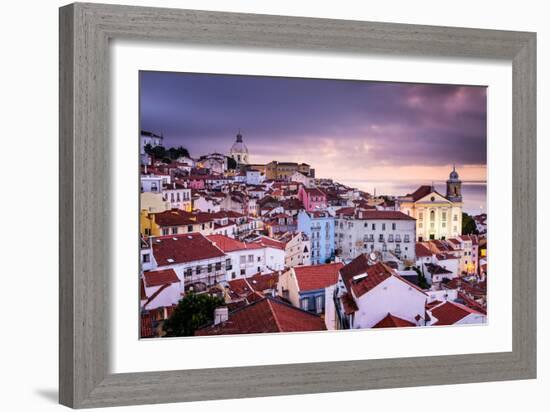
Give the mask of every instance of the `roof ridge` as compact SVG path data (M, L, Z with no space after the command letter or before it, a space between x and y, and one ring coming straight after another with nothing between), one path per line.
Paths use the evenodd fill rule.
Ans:
M277 316L276 311L270 299L266 297L266 298L270 311L271 312L276 325L277 329L279 332L283 332L280 322Z

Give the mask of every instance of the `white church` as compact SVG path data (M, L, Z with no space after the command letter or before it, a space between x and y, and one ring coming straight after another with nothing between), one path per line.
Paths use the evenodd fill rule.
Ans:
M447 239L461 235L462 231L462 183L454 166L446 183L446 194L443 195L436 191L433 185L420 186L416 191L411 194L398 198L399 210L404 213L416 219L416 233L417 241L423 241L437 239Z

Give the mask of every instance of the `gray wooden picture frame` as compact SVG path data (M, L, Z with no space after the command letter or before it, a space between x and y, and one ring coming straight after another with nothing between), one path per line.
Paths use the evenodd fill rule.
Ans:
M60 403L75 408L267 396L535 378L536 370L536 37L534 33L261 15L76 3L60 8L60 294L59 375ZM464 58L489 58L510 61L513 66L513 221L513 348L511 352L280 365L119 374L109 374L108 314L109 302L109 158L109 43L110 39L135 39L182 42L203 45L222 45L358 53L375 53Z

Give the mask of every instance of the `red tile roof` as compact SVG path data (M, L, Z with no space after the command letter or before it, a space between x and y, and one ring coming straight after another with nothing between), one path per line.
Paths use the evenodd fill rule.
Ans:
M406 327L417 326L414 323L398 317L388 313L383 319L373 326L373 328L380 328L401 327Z
M374 210L367 210L358 212L359 219L370 220L415 220L414 218L403 213L398 211Z
M431 313L433 317L437 318L437 321L433 325L439 326L444 325L452 325L471 314L482 314L466 306L455 302L450 302L448 301L444 303L431 309Z
M262 292L265 290L272 289L276 288L278 283L279 277L278 273L274 272L269 274L259 274L259 273L247 278L249 284L255 291Z
M426 196L431 193L432 193L432 187L428 185L424 185L419 187L416 191L409 195L413 198L414 202Z
M318 316L294 307L277 299L269 298L263 298L247 306L237 309L229 314L228 320L217 325L213 325L198 329L195 333L196 336L238 334L259 333L288 332L315 331L326 330L326 327L322 319Z
M189 234L157 237L152 240L153 255L159 266L164 266L173 264L184 263L200 260L216 258L225 256L221 249L216 247L205 237L199 233L187 233Z
M265 236L263 236L256 242L263 246L283 250L285 249L285 243L279 241Z
M341 300L344 310L345 314L351 314L357 311L358 309L357 304L356 304L354 299L353 298L349 293L346 293L342 295Z
M340 262L339 263L335 263L307 266L297 266L293 268L298 285L299 291L308 291L322 289L337 283L338 280L339 270L345 265Z
M167 226L178 226L191 224L195 223L192 219L193 215L192 213L177 209L172 209L162 212L152 214L154 215L155 223L162 227Z
M319 196L326 197L326 195L324 192L317 188L309 188L303 187L303 189L309 196L313 195L314 196Z
M421 243L416 243L415 248L415 253L417 258L420 257L429 257L433 255L429 248L428 248L424 245Z
M154 337L155 335L155 331L153 327L152 318L152 316L148 313L142 313L141 316L141 321L140 334L141 338L145 338Z
M409 286L425 294L422 289L395 273L388 265L379 262L369 267L367 258L363 253L339 271L347 289L353 291L356 297L359 297L371 290L387 279L392 276L405 283ZM368 275L354 280L353 278L358 275Z
M365 272L368 275L357 280L353 280L353 277L349 279L349 283L353 292L357 298L363 295L374 288L387 279L392 276L392 270L385 265L381 263L375 263L377 264L368 267Z
M243 250L247 249L247 244L236 239L231 238L227 236L215 234L216 235L210 235L206 238L211 241L216 246L224 252L226 253L239 250Z
M173 269L164 269L166 270L148 271L143 273L144 281L146 287L151 287L158 286L166 284L170 284L179 282L180 280Z

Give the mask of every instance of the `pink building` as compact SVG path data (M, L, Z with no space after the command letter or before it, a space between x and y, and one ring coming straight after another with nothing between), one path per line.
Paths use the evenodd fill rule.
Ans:
M302 185L299 189L298 193L298 197L307 212L314 211L322 210L326 209L327 205L327 199L326 194L317 188L307 188Z
M205 188L205 179L201 176L190 176L188 179L188 187L192 189L199 190L204 190Z

